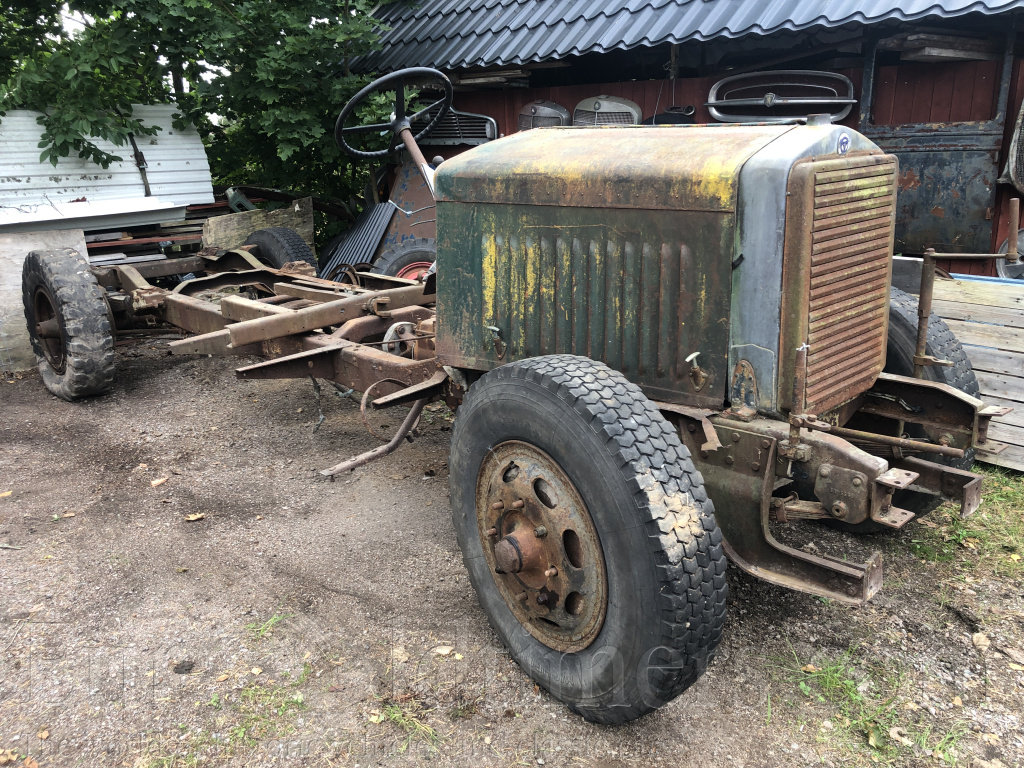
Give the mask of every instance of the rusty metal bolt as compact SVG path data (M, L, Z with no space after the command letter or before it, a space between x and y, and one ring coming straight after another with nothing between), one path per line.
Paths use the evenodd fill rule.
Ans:
M545 576L549 578L553 577L558 575L558 569L552 566L545 570Z
M687 426L688 431L692 433L696 431L696 425L690 422Z
M768 439L764 439L761 443L761 447L762 449L766 449L770 448L771 443Z
M545 526L540 526L534 529L534 535L538 538L542 538L546 536L548 532Z
M847 505L841 501L833 502L831 513L835 518L845 518L848 512Z
M726 456L725 461L726 463L730 465L734 463L734 458L731 456Z
M498 511L504 509L504 503L501 501L497 501L491 504L491 509Z
M489 529L488 529L486 533L488 537L493 537L498 535L498 531L497 528L493 527Z
M852 485L856 487L858 487L862 485L862 480L858 477L854 477L852 480Z
M739 442L740 440L740 435L737 433L733 433L732 436L732 441L735 442Z
M760 463L758 462L752 462L751 467L752 471L759 471L760 467Z
M537 595L536 602L540 605L546 605L549 601L549 597L547 593L543 592Z
M515 501L512 505L512 509L522 509L525 505L525 501L521 499Z
M525 603L528 599L529 596L527 592L522 592L517 595L515 599L521 603Z
M825 478L829 477L831 473L830 468L826 466L822 466L819 470L819 475Z

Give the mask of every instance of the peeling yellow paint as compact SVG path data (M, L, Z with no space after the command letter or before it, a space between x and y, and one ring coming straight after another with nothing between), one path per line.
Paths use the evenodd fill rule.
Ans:
M498 259L498 250L495 236L491 234L484 234L482 245L481 285L484 314L483 321L488 325L493 325L496 319L495 311L496 289L496 278Z

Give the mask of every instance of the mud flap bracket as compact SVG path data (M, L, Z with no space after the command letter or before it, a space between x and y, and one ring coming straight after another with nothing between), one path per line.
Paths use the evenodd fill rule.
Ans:
M875 552L865 563L857 564L824 555L811 554L783 544L773 536L770 526L771 502L778 448L778 439L749 431L730 423L728 427L728 440L721 440L726 448L709 454L698 464L711 499L729 500L727 507L723 502L716 514L724 539L724 546L731 561L749 574L777 585L854 605L864 604L880 589L882 581L881 557Z

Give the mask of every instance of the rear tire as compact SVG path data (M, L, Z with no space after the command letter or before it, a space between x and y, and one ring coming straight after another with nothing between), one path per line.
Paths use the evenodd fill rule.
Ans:
M727 600L726 560L712 505L688 453L671 426L637 386L603 364L576 356L554 355L514 362L489 372L473 385L456 416L449 463L453 519L464 562L486 615L515 660L537 682L587 720L604 723L625 723L659 708L680 694L703 674L721 638ZM518 467L510 480L508 451L519 451L541 463L550 462L550 485L539 486L543 473L517 491L526 506L516 513L533 521L523 527L491 527L495 508L484 491L510 483L522 483ZM519 530L525 542L535 535L573 562L545 583L546 572L494 573L497 545ZM575 611L585 620L592 610L587 601L605 599L603 616L577 631L570 626L562 642L557 623L545 622L539 595L550 587L550 606L565 605L564 614L548 614L559 622ZM582 589L583 599L553 579L579 576L585 571L604 575L606 591ZM568 518L566 497L578 492L581 545L554 525ZM591 525L599 544L586 548L586 525ZM525 601L509 598L510 589L527 589ZM533 627L516 616L536 614ZM493 456L502 456L498 474L493 474ZM549 520L543 534L536 534L538 521ZM542 587L527 582L538 573Z
M929 318L927 342L925 354L954 363L951 367L925 366L923 379L948 384L973 397L979 397L979 386L972 367L960 343L944 321L933 313ZM890 298L889 331L884 372L912 377L914 372L913 360L916 349L918 321L918 298L897 288L892 288ZM942 497L906 490L894 492L892 504L920 516L935 510L943 503ZM828 523L837 529L860 533L877 533L893 530L872 520L851 524L832 520ZM968 470L973 466L975 453L972 448L960 459L931 455L923 457L930 461L959 469ZM929 440L922 427L908 423L905 431L912 439Z
M30 339L44 385L52 394L69 401L106 392L112 387L114 367L114 340L109 313L103 290L98 284L85 258L72 249L29 252L23 266L23 300ZM49 331L39 325L48 321Z
M280 269L288 263L298 261L307 263L316 270L317 266L316 258L311 249L297 232L289 228L283 227L273 227L254 231L245 241L245 245L255 245L256 249L253 255L261 262L275 269Z
M436 241L430 238L413 238L391 246L382 252L380 256L375 260L372 272L376 274L413 279L417 279L426 272L436 259Z
M929 366L924 367L924 379L947 384L975 398L979 397L980 389L971 364L958 340L943 320L933 313L929 319L927 341L925 354L954 363L951 367ZM913 359L916 346L918 322L917 311L918 302L916 297L894 288L891 293L890 306L890 327L885 372L913 377L914 370ZM932 511L942 504L942 498L909 491L897 491L893 498L893 505L921 515ZM930 455L926 457L929 461L968 471L973 466L975 452L972 448L960 459ZM911 438L928 440L923 429L915 425L908 425L907 432Z

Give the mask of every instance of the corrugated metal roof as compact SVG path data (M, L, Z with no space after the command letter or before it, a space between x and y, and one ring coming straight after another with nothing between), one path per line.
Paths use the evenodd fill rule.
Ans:
M415 5L396 3L380 7L375 15L391 29L381 35L382 49L357 61L360 71L390 71L409 66L429 66L446 69L524 64L589 53L696 40L706 40L871 24L889 20L909 21L930 18L952 18L971 13L996 14L1024 8L1023 0L497 0L423 0Z
M105 168L75 156L60 159L56 168L47 161L40 163L38 143L43 129L37 122L38 112L18 110L9 112L0 121L0 144L4 149L0 162L0 209L11 215L13 209L38 217L39 209L84 198L88 203L145 198L145 191L140 171L133 161L131 145L116 147L104 140L94 140L101 149L126 159ZM137 143L146 160L151 193L165 207L214 202L208 161L200 138L194 129L179 131L172 126L172 115L178 110L172 105L134 106L134 114L148 124L163 127L155 136L137 136Z

